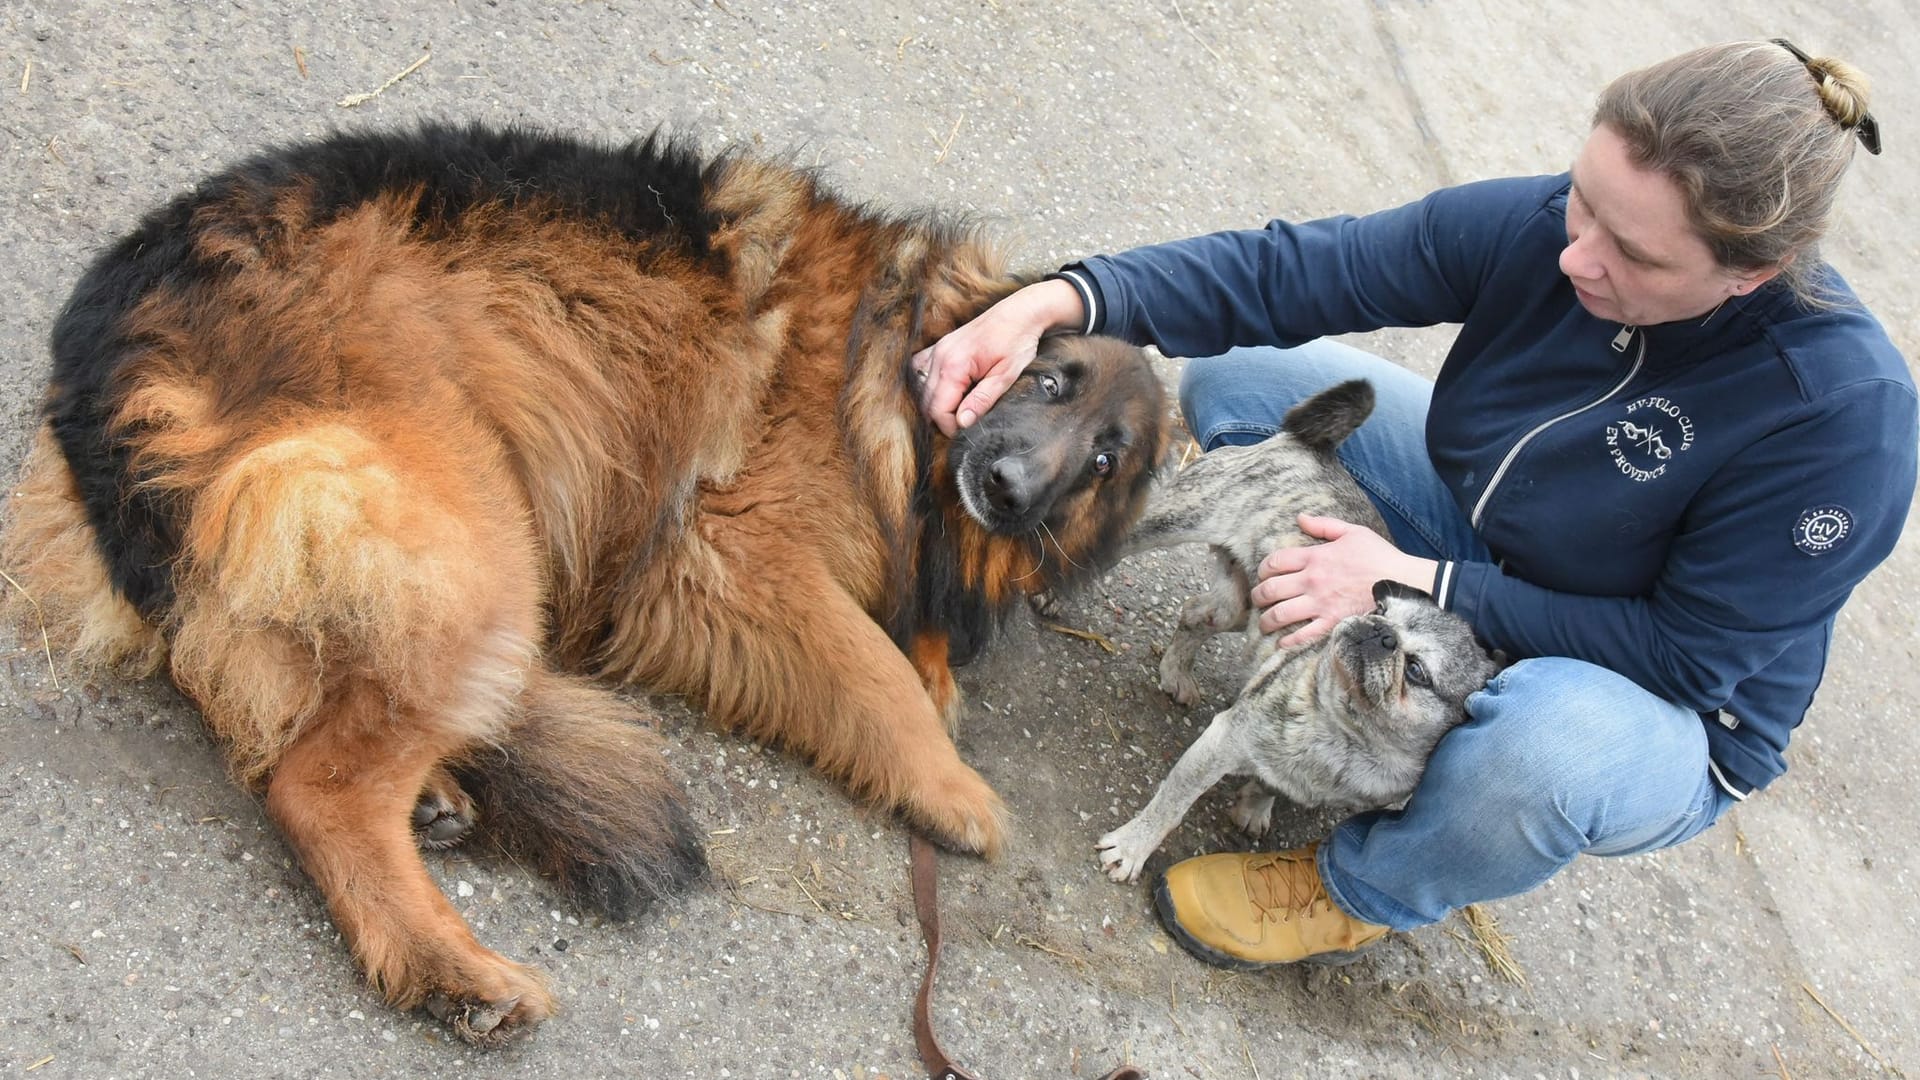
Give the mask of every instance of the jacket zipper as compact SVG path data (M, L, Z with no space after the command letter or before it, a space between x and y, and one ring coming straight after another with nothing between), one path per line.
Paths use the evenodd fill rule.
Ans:
M1470 526L1478 530L1487 503L1520 452L1537 436L1550 427L1589 410L1606 401L1622 390L1638 372L1645 358L1646 340L1644 333L1637 333L1637 326L1623 326L1610 343L1614 351L1623 353L1634 338L1638 336L1638 348L1634 361L1623 378L1603 395L1584 405L1554 417L1536 426L1520 438L1504 457L1474 506L1470 518Z

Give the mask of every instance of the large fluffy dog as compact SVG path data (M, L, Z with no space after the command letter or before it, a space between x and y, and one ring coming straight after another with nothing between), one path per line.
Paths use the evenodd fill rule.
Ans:
M482 947L428 878L414 845L457 835L475 802L482 830L598 905L619 914L698 873L703 858L676 784L633 708L583 675L689 695L720 725L795 749L829 774L956 847L992 854L1003 842L1000 800L955 751L946 726L958 704L949 664L972 652L1011 601L1104 559L1138 512L1166 437L1161 390L1142 353L1109 340L1056 340L988 419L949 443L917 417L909 355L1019 284L981 237L933 217L892 218L846 206L793 168L734 155L710 161L660 138L614 148L524 131L434 127L399 135L344 135L265 154L220 174L155 212L89 268L56 324L45 422L13 506L4 559L75 652L170 676L198 706L299 856L371 979L399 1006L427 1005L470 1041L495 1045L548 1015L552 1001L534 973Z

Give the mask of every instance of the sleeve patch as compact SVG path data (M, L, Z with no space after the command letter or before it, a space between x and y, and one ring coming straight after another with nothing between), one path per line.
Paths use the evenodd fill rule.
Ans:
M1854 531L1854 519L1847 509L1838 505L1828 504L1805 509L1799 516L1793 530L1793 544L1804 554L1817 557L1832 552L1844 544Z

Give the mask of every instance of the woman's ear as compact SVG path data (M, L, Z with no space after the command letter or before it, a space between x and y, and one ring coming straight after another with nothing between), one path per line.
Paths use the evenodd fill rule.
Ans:
M1735 275L1737 284L1734 290L1735 295L1747 295L1774 278L1794 261L1795 255L1789 255L1773 266L1757 270L1741 272Z

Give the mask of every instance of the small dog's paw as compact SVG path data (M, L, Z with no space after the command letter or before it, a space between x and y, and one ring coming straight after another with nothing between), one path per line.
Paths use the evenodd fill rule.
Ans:
M1200 699L1200 688L1187 665L1178 663L1169 664L1163 661L1161 666L1159 686L1162 691L1166 693L1178 704L1188 707L1195 705Z
M1052 590L1043 589L1029 594L1027 598L1030 609L1036 616L1045 619L1057 618L1064 604L1059 595Z
M1228 812L1233 823L1244 832L1255 838L1263 837L1271 827L1275 797L1257 784L1249 784L1241 789L1238 797Z
M1097 861L1110 880L1119 883L1131 883L1137 881L1147 860L1158 844L1149 838L1138 835L1141 831L1132 822L1099 838L1096 844Z

